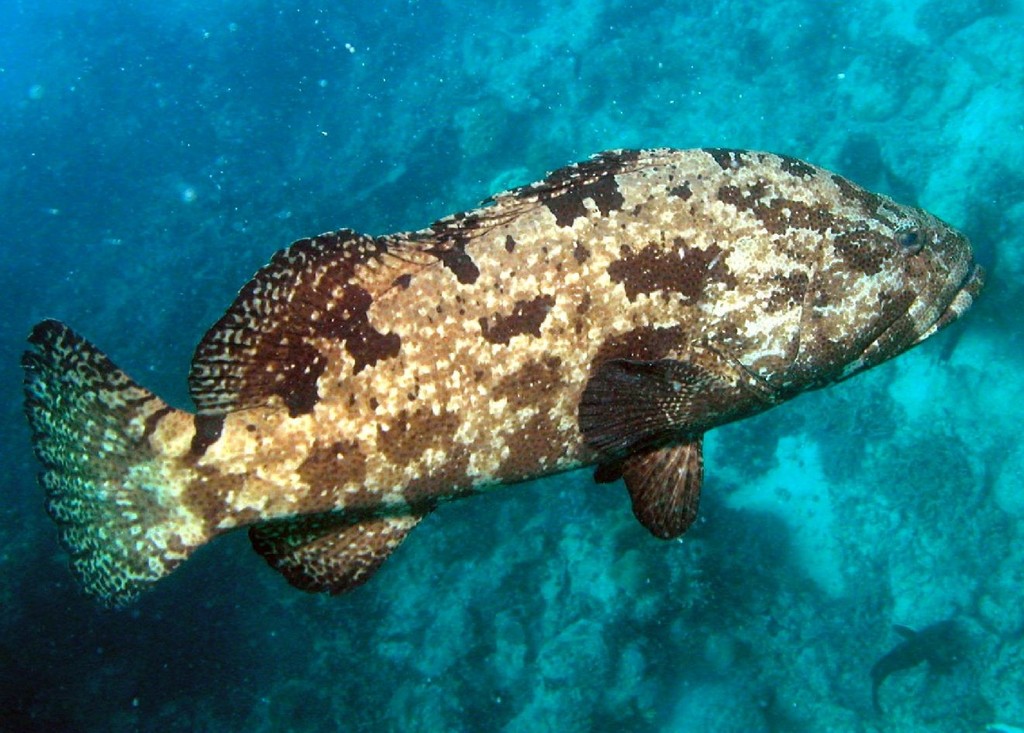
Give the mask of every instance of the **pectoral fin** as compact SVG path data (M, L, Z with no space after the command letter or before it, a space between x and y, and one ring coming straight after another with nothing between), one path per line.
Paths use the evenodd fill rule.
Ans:
M704 431L743 414L772 405L779 398L769 387L737 362L708 347L694 346L685 360L665 359L650 361L615 358L597 364L582 393L578 411L578 425L585 442L604 457L594 475L600 484L623 478L631 495L634 513L643 525L656 536L667 540L682 535L696 518L703 473L702 440Z
M686 435L692 426L698 425L712 403L725 397L729 385L701 365L674 360L640 361L624 359L613 359L601 363L587 383L581 397L578 414L580 430L588 444L602 452L611 455L630 453L670 441L674 438Z

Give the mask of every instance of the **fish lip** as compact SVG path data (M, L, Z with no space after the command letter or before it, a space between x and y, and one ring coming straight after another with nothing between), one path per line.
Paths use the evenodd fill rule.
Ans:
M962 315L968 311L984 286L985 280L985 269L980 265L974 262L971 267L967 269L948 304L934 321L913 343L918 344L958 320Z
M915 339L904 343L896 353L904 352L917 345L960 318L971 306L984 284L985 270L979 265L973 262L952 292L952 296L944 309ZM879 344L899 319L894 319L864 350L859 358L847 366L838 381L843 381L883 361L888 357L879 358Z
M974 300L985 285L986 270L979 264L975 263L969 271L960 286L959 292L967 292Z

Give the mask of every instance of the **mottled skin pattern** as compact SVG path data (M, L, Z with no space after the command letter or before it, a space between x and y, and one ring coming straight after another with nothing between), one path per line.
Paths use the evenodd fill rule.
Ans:
M343 230L296 243L261 270L198 348L189 380L198 415L173 410L129 380L88 344L54 321L38 326L25 359L27 410L35 432L51 509L73 554L72 565L88 590L110 605L125 602L219 532L250 525L254 546L298 587L338 592L364 581L421 517L442 501L492 486L599 463L614 480L636 453L681 447L660 469L691 474L690 519L659 532L640 512L657 486L631 491L640 520L661 537L680 533L692 518L700 483L700 435L711 428L764 410L806 390L836 382L899 353L960 316L982 285L967 240L933 216L870 193L833 174L791 158L743 150L615 151L553 173L544 181L496 196L482 209L449 217L420 232L373 238ZM76 462L56 457L73 438L96 432L81 415L115 412L113 438ZM137 397L91 408L88 395L106 390ZM83 405L69 417L53 407L65 392ZM648 412L632 414L627 404L669 393ZM95 528L116 525L124 530L111 537ZM622 424L614 417L620 397L626 406Z

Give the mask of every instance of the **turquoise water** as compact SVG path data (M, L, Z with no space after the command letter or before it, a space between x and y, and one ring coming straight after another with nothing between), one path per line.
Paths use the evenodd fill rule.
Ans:
M883 731L982 731L989 724L1024 727L1024 449L1020 448L1024 231L1024 4L1019 0L705 2L379 2L363 4L228 2L216 6L95 1L67 4L0 3L0 294L0 422L5 499L0 506L0 728L13 731ZM217 540L128 610L103 611L77 590L46 514L21 409L19 355L31 324L48 315L72 323L144 384L179 406L188 406L185 378L193 347L255 270L292 239L343 226L375 234L417 227L601 149L664 146L758 147L804 158L943 217L969 234L990 277L984 296L965 320L914 351L850 381L710 435L701 519L680 543L655 541L634 519L621 484L595 486L587 470L442 507L426 519L369 584L344 597L318 597L293 590L250 549L243 532ZM902 639L893 624L919 628L956 618L963 648L948 670L925 664L892 674L880 688L881 715L872 706L870 669Z

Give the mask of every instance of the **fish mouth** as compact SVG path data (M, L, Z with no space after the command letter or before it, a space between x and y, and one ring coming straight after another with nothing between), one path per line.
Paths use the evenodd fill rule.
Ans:
M913 332L907 333L907 327L913 325L913 317L910 311L903 311L886 323L857 359L846 366L837 381L842 381L884 361L917 345L957 320L970 308L984 284L985 271L980 265L972 264L959 281L943 290L950 294L946 305L932 321L915 337ZM941 302L946 299L940 297L935 299Z
M953 292L953 296L945 308L930 326L921 333L912 345L918 344L959 319L973 304L984 285L985 277L985 271L980 265L974 264L966 272L962 279Z

